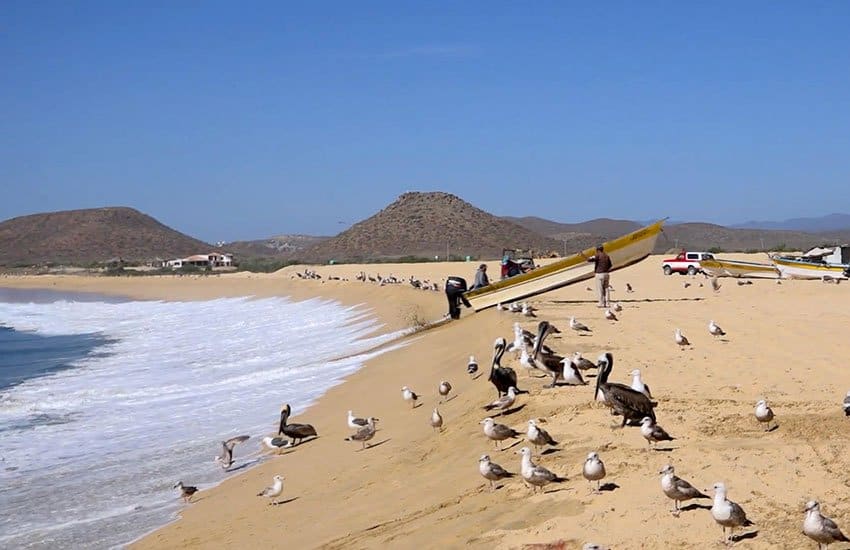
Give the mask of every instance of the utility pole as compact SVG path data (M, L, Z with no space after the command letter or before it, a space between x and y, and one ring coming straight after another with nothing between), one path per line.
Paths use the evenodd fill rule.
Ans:
M449 250L449 242L447 242L446 245L446 261L450 261Z

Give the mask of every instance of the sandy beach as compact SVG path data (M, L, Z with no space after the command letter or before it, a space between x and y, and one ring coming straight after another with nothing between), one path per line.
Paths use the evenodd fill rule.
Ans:
M850 284L830 285L817 281L757 280L745 287L726 277L717 293L703 277L662 276L658 255L612 275L613 298L624 306L617 322L605 321L587 282L533 298L537 320L493 310L475 314L465 309L460 320L409 337L402 348L380 355L292 420L314 424L321 435L198 495L177 520L133 544L134 548L217 548L250 546L308 548L517 548L550 543L552 548L579 548L588 540L618 549L720 547L721 530L709 513L710 500L693 501L676 519L660 489L658 472L666 463L701 490L721 480L755 524L736 545L745 548L798 548L815 547L801 532L804 502L814 497L846 533L850 528L850 504L847 500L850 425L840 405L850 386L850 372L843 368L845 342L850 341L850 313L846 306ZM514 321L533 331L542 318L563 330L547 342L563 356L578 351L593 361L605 350L615 355L612 381L629 383L629 371L639 367L657 402L657 421L677 439L649 452L638 428L611 429L618 419L593 402L593 371L584 387L543 388L550 379L530 378L511 353L501 363L518 371L522 409L499 420L524 433L530 418L546 418L545 428L559 443L555 452L535 456L536 462L569 479L533 496L518 477L504 481L492 493L478 472L478 457L486 453L511 472L519 473L519 442L500 452L484 437L478 422L488 415L481 407L497 396L487 377L495 337L511 337ZM472 279L476 263L316 266L322 282L294 277L305 266L294 266L271 275L237 274L214 277L153 277L119 278L67 276L5 277L0 286L98 292L144 299L193 300L227 296L319 297L370 307L388 331L439 318L447 311L443 292L414 290L409 284L382 286L353 280L358 271L441 281L449 274ZM348 410L382 419L370 449L343 440L350 432L344 420ZM606 465L608 490L593 495L580 469L589 451L597 451ZM754 420L754 405L759 398L769 399L779 428L768 433ZM275 506L256 496L278 473L285 477L283 504ZM441 378L452 382L454 398L437 406L437 386ZM413 409L400 398L404 384L421 394L421 405ZM571 315L593 328L592 336L580 336L567 328ZM442 433L435 433L427 421L436 405L446 421ZM477 357L484 375L474 380L465 372L469 355ZM673 341L674 328L680 328L693 345L682 351ZM729 336L714 340L706 328L713 318ZM763 263L764 255L722 255ZM269 411L269 433L273 432L278 411ZM490 261L490 274L498 276L498 263Z

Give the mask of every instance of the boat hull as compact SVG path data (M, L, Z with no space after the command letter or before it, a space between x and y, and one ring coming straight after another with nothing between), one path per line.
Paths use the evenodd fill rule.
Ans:
M775 265L716 258L712 260L704 260L700 262L701 268L704 272L712 276L721 277L753 277L776 278L780 277L780 272Z
M594 274L594 267L585 259L595 254L595 249L591 248L530 272L497 282L465 294L475 311L480 311L501 303L507 303L527 298L592 278ZM651 254L662 228L663 220L603 244L612 262L612 270L618 270L641 261Z
M826 264L776 256L772 257L773 263L779 271L783 278L792 279L822 279L826 278L841 279L847 279L846 272L848 265L842 264Z

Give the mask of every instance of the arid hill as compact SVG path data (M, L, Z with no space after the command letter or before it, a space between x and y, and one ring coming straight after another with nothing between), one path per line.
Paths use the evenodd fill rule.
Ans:
M493 258L500 257L503 248L531 248L537 251L563 251L564 242L541 235L477 208L454 195L441 192L410 192L401 195L397 200L373 216L354 225L347 230L304 251L303 259L316 262L393 258L409 256L431 258L435 256L445 258L447 253L455 257L467 256ZM586 246L581 238L567 244L570 250L577 250Z
M240 258L267 257L286 259L294 259L305 250L322 241L331 238L324 236L296 235L282 235L260 240L242 241L236 241L224 244L225 249Z
M125 207L107 207L101 208L65 211L29 215L10 219L0 223L0 266L19 266L43 263L59 263L80 265L120 258L126 261L142 261L209 252L213 246L181 233L134 209Z

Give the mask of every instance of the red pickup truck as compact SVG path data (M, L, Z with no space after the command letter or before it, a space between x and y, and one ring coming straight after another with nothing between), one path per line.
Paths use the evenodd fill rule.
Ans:
M676 273L694 275L702 271L700 261L714 259L712 253L702 252L694 252L682 251L676 257L662 260L662 268L665 275L670 275L675 272Z

